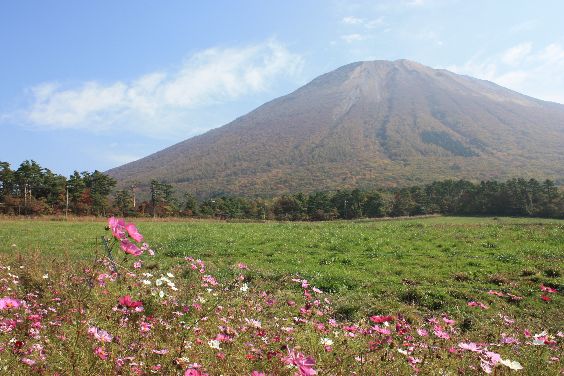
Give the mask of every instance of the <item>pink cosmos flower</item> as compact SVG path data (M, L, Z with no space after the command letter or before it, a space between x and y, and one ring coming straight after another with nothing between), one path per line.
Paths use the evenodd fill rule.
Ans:
M213 286L219 285L218 284L218 283L214 277L210 275L204 275L202 278L204 284L209 284Z
M492 290L490 290L489 289L488 294L497 296L501 297L505 296L505 294L501 292Z
M248 266L246 264L242 263L238 263L237 266L239 269L243 270L248 269Z
M510 318L506 316L500 315L500 316L503 320L506 325L510 326L515 323L515 320Z
M95 339L101 342L111 342L113 338L107 331L100 329L96 327L93 326L88 328L88 334L94 338Z
M119 301L119 304L127 308L131 309L135 309L137 312L140 307L142 310L142 301L133 301L130 295L126 295L124 296L119 298L118 303Z
M447 317L443 317L443 321L450 326L452 326L457 322L454 320L450 319Z
M283 358L282 360L285 364L290 365L296 366L298 369L297 375L302 376L307 376L316 375L317 371L312 368L315 364L315 360L311 357L306 357L304 354L288 349L288 356Z
M372 328L375 332L376 332L383 335L389 335L391 334L391 330L386 328L383 328L377 325Z
M123 218L118 219L113 216L108 219L108 225L112 233L112 234L116 239L121 240L125 238L126 236L126 227L125 222Z
M4 297L0 299L0 310L16 309L20 307L21 304L19 300L8 297Z
M474 301L471 301L466 304L471 307L480 307L482 309L489 309L489 307L483 303Z
M100 358L101 360L105 360L108 358L108 354L102 347L98 347L94 350L94 354Z
M28 358L23 358L22 357L21 362L29 366L34 366L32 365L36 364L36 361Z
M377 323L392 322L394 321L394 317L392 316L384 316L374 315L376 316L371 316L370 319L372 322Z
M503 333L501 335L501 340L500 342L504 344L519 344L519 342L516 338L507 336L505 335L507 334Z
M546 286L545 287L542 283L540 286L541 291L551 293L556 293L557 291L556 289Z
M252 371L251 376L266 376L266 374L262 372L256 371Z
M434 328L434 334L439 338L444 339L448 339L450 338L449 334L445 331L444 331L440 325L435 325Z
M167 349L160 349L162 350L153 349L152 352L159 355L164 355L168 353L170 351Z
M150 331L153 325L147 322L144 321L140 323L140 330L142 333L146 333Z
M480 365L483 371L487 374L491 374L493 370L492 371L492 367L490 363L483 359L481 359Z
M489 358L489 362L493 365L495 365L501 361L501 356L497 353L489 351L485 351L484 354Z
M309 286L309 284L307 280L305 279L292 279L293 282L301 283L302 288L307 289Z
M140 256L143 252L140 248L133 243L126 239L120 241L120 246L123 251L128 254L130 254L134 256Z
M138 242L142 242L143 241L143 237L139 232L135 225L131 223L129 225L128 223L125 227L130 237L134 239L134 240Z
M193 368L190 368L185 371L184 376L208 376L207 374L202 372L197 369Z
M481 352L482 350L482 348L475 343L473 342L469 342L471 343L459 343L458 346L460 348L467 351L477 352Z
M418 328L417 331L418 335L423 337L428 336L428 331L426 329L422 328Z
M507 294L507 295L510 299L512 301L519 301L523 299L523 297L515 295L508 293Z

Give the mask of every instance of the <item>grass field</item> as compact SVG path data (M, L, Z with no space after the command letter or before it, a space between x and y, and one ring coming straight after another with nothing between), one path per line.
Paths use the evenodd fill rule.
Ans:
M334 293L345 315L365 314L366 309L376 311L403 308L426 310L459 310L469 300L484 299L484 293L491 289L502 289L520 296L538 296L538 285L542 283L561 287L564 262L564 221L539 219L434 217L422 219L378 221L303 223L232 223L199 221L187 222L139 222L138 226L157 252L155 267L164 269L188 255L205 260L220 277L228 277L231 272L230 266L237 262L246 262L258 278L277 287L294 285L287 281L294 276L308 279L322 290ZM2 253L37 252L55 259L61 257L76 259L92 258L92 249L100 246L101 222L33 221L0 221L0 249ZM557 304L548 305L539 299L532 299L525 303L505 305L506 310L540 319L557 308ZM356 294L362 295L362 300L355 299ZM499 301L494 297L486 297L493 301Z
M249 266L246 282L279 295L300 295L301 289L291 278L303 278L329 295L334 303L334 316L339 320L357 321L371 315L400 313L409 317L427 317L445 313L458 320L469 337L500 335L504 328L496 324L500 316L518 318L532 330L561 332L564 319L562 299L564 256L564 221L535 219L434 217L420 219L318 223L232 223L204 221L138 221L137 226L157 253L157 257L144 264L154 275L186 262L183 258L190 256L203 259L218 280L230 280L238 273L232 266L241 261ZM76 221L0 220L0 255L4 260L27 259L41 260L47 264L65 261L69 265L85 265L93 258L94 250L101 252L100 237L106 222ZM541 284L559 290L547 301L541 299ZM490 308L483 310L467 305L472 301L479 301ZM488 294L492 290L501 293L504 297Z

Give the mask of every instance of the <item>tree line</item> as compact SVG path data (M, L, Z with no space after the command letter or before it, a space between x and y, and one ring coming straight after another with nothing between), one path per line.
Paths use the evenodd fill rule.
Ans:
M166 217L171 216L234 219L321 220L349 219L425 215L429 214L518 216L564 218L564 194L551 180L539 181L532 179L515 178L504 182L486 181L475 183L464 180L444 180L425 185L393 189L359 189L288 194L272 198L248 198L223 195L204 199L199 199L189 192L177 192L169 183L152 180L149 185L148 194L139 194L135 185L119 190L115 189L116 180L99 171L89 172L75 172L67 178L42 167L34 161L24 161L16 170L12 170L9 163L0 161L0 213L11 215L105 215Z

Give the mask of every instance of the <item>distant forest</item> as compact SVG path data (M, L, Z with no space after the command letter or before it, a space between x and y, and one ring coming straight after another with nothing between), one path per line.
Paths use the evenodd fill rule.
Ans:
M448 180L435 182L426 185L391 189L360 189L288 194L270 198L250 198L230 196L220 196L199 200L189 192L176 192L170 184L154 180L150 181L150 197L142 202L137 197L136 186L116 191L116 180L99 171L89 172L75 172L67 178L57 174L33 161L24 161L15 171L8 162L0 162L0 214L11 215L86 215L105 216L112 215L145 217L196 217L229 219L330 220L425 215L429 214L519 216L564 218L564 194L551 180L539 181L532 179L515 178L504 182L486 181L475 183L464 180Z

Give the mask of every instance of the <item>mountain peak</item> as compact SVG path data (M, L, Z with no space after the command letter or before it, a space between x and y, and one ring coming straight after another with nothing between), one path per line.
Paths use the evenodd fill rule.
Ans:
M292 93L274 100L222 127L185 141L145 158L108 171L124 185L134 181L142 184L153 178L166 181L202 196L220 192L249 195L267 195L298 191L326 190L362 186L406 185L448 178L465 178L474 180L520 176L560 179L564 176L564 162L561 151L564 140L564 106L541 101L522 95L489 82L434 69L409 60L377 60L352 63L320 76Z

